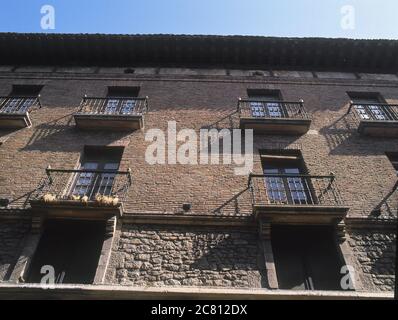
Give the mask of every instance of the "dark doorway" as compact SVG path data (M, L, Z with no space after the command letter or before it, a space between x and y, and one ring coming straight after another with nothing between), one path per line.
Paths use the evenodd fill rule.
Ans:
M272 226L272 245L276 268L278 281L280 289L313 290L341 290L340 281L341 278L340 271L343 264L340 258L337 247L334 240L334 231L332 227L326 226L283 226Z
M44 275L40 273L42 266L47 265L53 266L55 271L55 283L68 283L89 284L93 283L105 235L105 222L101 222L65 220L48 220L46 224L29 272L28 282L35 283L39 283Z

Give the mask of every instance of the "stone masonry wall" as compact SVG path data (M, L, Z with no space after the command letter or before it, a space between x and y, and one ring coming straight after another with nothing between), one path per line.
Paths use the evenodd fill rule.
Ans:
M0 281L7 279L11 272L10 268L15 262L18 254L21 248L21 245L25 235L26 235L30 224L23 220L19 221L11 220L0 219Z
M394 291L395 256L396 236L393 229L387 230L376 230L368 228L370 229L355 229L351 231L348 240L348 242L359 264L366 279L365 287L369 290L388 291Z
M117 252L113 253L112 260L114 264L107 270L113 274L115 282L124 285L149 286L162 286L166 285L175 286L195 286L240 287L261 287L262 276L259 270L260 260L256 233L245 231L226 231L225 229L182 227L148 226L140 226L125 224L122 230Z

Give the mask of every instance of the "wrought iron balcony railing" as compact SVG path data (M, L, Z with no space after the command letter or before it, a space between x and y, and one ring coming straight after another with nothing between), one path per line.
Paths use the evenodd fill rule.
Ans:
M249 99L239 99L238 104L238 111L241 117L247 118L264 119L293 119L310 120L310 116L306 111L304 107L304 103L302 99L298 102L274 101L269 101Z
M361 121L372 121L387 122L398 121L398 105L383 104L377 103L367 104L363 103L359 104L351 102L349 109L347 113L353 112L355 118Z
M148 98L126 97L108 97L104 98L94 97L84 97L82 101L79 109L78 114L96 115L123 116L140 116L144 114L148 111Z
M9 115L14 115L12 114L21 115L26 114L31 108L36 106L41 107L39 96L9 96L5 97L0 97L0 114Z
M56 169L46 168L46 176L40 184L35 195L31 199L48 203L56 203L62 201L76 202L84 204L93 204L107 206L119 206L124 200L128 190L132 183L130 170L126 171L105 170L67 169Z
M320 176L297 174L268 174L256 175L252 174L249 178L249 187L252 193L253 205L258 206L325 206L329 207L342 206L343 202L340 193L336 184L334 175Z

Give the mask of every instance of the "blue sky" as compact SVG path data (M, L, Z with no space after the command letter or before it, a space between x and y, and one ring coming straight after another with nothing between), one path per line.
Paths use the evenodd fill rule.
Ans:
M64 33L95 33L150 34L155 33L190 34L253 35L276 36L313 37L380 38L398 39L398 0L203 0L40 0L2 0L0 16L0 32L41 32ZM42 30L40 23L43 15L39 11L43 5L52 5L55 10L55 30ZM347 22L345 13L341 13L342 6L350 5L354 8L355 23L344 28L340 25L342 20Z

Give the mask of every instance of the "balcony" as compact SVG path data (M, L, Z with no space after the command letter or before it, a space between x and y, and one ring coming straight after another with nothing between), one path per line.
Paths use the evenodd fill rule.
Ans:
M335 175L320 176L297 174L270 174L256 175L252 174L249 178L249 188L252 194L253 211L256 217L260 215L265 216L275 223L311 223L315 222L324 223L331 223L337 219L342 219L348 211L348 207L344 206L335 179Z
M33 96L29 97L25 96L8 96L6 97L0 97L0 128L9 128L18 129L28 127L32 125L29 115L29 111L33 108L38 106L40 109L41 105L39 96Z
M148 110L148 99L146 98L115 97L109 98L98 98L84 97L82 101L78 112L74 114L74 119L76 124L79 129L99 129L119 131L128 130L136 130L143 127L144 119L144 115Z
M380 104L373 103L371 104L359 104L351 103L347 114L352 113L355 122L358 126L358 132L362 135L376 137L398 137L398 105Z
M45 177L30 200L30 204L33 209L37 209L42 213L53 216L84 218L99 218L112 216L122 212L121 208L132 182L130 171L100 170L72 169L55 169L47 168Z
M268 101L264 101L249 99L250 100L239 99L238 106L238 110L240 117L240 128L245 129L252 129L258 133L292 135L298 135L305 134L309 129L311 122L310 117L305 110L303 101L296 102Z

